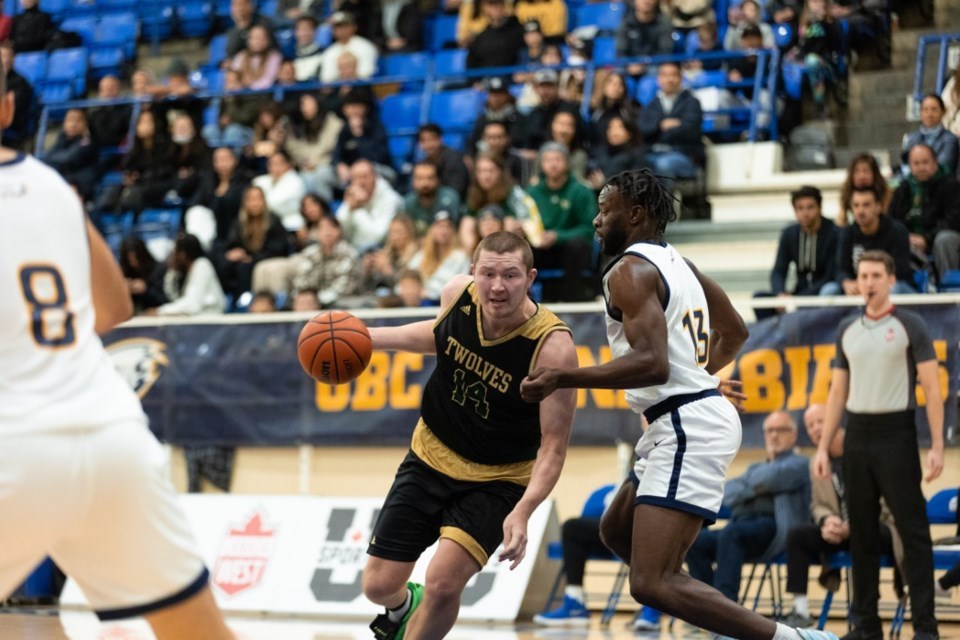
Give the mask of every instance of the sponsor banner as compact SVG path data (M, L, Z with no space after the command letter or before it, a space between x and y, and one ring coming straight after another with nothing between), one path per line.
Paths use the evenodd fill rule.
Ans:
M382 610L366 600L361 591L361 575L367 559L366 550L382 500L378 498L210 495L186 494L179 497L203 559L210 570L212 590L221 608L229 612L265 612L288 615L315 615L372 619ZM538 557L542 557L546 534L556 535L556 515L551 500L539 506L529 521L527 558L512 572L508 563L498 563L495 556L468 584L462 598L459 620L508 622L518 619ZM71 580L64 590L60 603L69 607L87 606L77 584ZM435 544L420 557L411 579L423 583L427 566L437 549Z
M300 368L295 347L303 319L254 323L243 319L234 323L137 326L118 328L104 339L119 368L141 396L153 429L162 440L176 445L289 446L302 444L406 446L418 417L423 389L436 361L434 357L408 353L375 351L364 375L348 385L330 386L313 382ZM743 380L747 395L743 447L763 447L761 422L769 412L783 407L799 416L808 404L826 401L837 324L852 308L804 309L751 325L751 335L730 374ZM572 441L574 445L608 445L617 439L633 441L639 436L639 419L627 407L622 390L579 390L578 410ZM941 390L945 397L956 397L960 319L956 304L915 307L927 321L941 364ZM559 313L573 330L580 364L585 367L610 361L602 310ZM410 321L406 319L363 317L369 326L388 326ZM947 403L947 426L956 424L956 403ZM925 416L921 415L920 441L929 442Z

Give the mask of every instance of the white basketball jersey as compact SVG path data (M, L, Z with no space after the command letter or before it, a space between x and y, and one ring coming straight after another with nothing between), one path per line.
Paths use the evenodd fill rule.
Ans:
M0 437L43 431L98 428L121 420L144 419L138 397L116 371L94 328L90 257L84 214L77 196L54 170L32 158L20 154L13 160L0 164L0 346Z
M720 380L706 372L709 350L710 320L706 297L696 276L681 255L670 244L638 243L629 247L623 254L638 256L653 264L661 274L666 294L664 309L667 331L669 370L669 380L663 385L626 390L628 404L638 413L670 397L716 389ZM614 358L625 355L632 349L624 333L623 326L618 314L612 313L608 281L612 264L604 275L603 282L606 310L607 337Z

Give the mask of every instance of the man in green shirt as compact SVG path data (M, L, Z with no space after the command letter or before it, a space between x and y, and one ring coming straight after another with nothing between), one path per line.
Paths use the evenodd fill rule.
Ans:
M538 183L527 188L528 193L538 206L545 230L542 243L534 250L536 263L541 271L558 269L562 271L562 277L544 282L544 300L582 301L594 299L596 275L593 258L594 229L593 220L597 213L596 199L592 190L574 177L569 170L569 150L561 143L549 142L541 147L538 159L540 179Z
M421 161L415 165L412 178L412 189L404 197L404 212L414 220L418 238L424 236L436 213L443 210L448 211L455 215L460 211L460 198L456 191L449 187L441 186L436 165L426 161Z

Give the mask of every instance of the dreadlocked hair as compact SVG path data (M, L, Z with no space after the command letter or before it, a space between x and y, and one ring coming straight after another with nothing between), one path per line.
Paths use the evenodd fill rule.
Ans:
M680 201L665 184L666 178L656 175L648 169L641 169L622 172L614 176L607 181L604 188L616 189L624 200L629 203L631 207L641 207L646 215L657 220L656 234L662 236L668 223L677 219L675 204Z

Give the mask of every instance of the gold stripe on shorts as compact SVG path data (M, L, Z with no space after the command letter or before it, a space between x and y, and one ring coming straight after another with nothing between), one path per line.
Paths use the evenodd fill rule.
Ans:
M430 467L456 480L477 482L494 481L508 481L524 486L528 486L535 460L497 465L487 465L468 460L445 445L429 428L421 418L418 422L413 435L411 446L412 451Z

